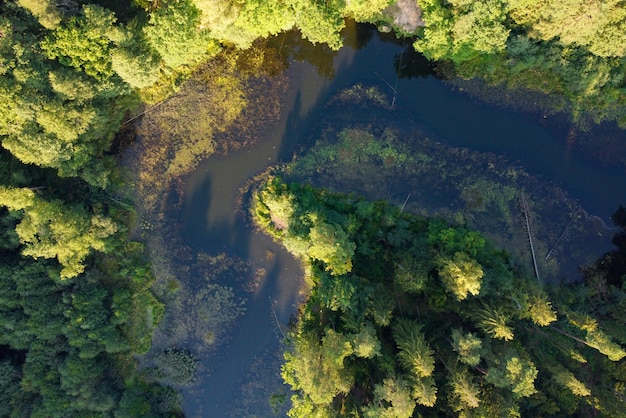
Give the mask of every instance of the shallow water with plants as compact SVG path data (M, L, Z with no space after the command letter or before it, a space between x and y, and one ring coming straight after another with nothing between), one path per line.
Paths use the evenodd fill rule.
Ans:
M538 96L519 90L514 92L458 79L445 81L436 77L434 68L406 44L367 26L351 26L344 32L346 46L336 53L322 45L313 46L293 33L282 34L254 51L268 69L262 77L242 82L216 80L232 114L202 115L203 95L216 86L208 68L157 111L164 114L144 118L138 128L151 158L130 161L144 178L141 192L145 197L143 233L150 241L157 273L157 292L170 306L155 336L153 349L142 363L146 369L178 361L194 376L160 376L163 382L178 388L184 395L183 408L188 416L269 416L284 413L289 403L279 403L290 396L279 375L282 336L304 295L300 264L281 247L253 228L247 210L247 187L269 169L284 178L374 200L383 199L409 213L442 218L451 223L478 230L495 245L510 251L515 267L544 283L580 281L579 265L590 262L609 249L614 229L608 217L626 197L616 184L626 184L626 172L614 153L623 152L616 145L610 159L589 150L586 139L593 134L613 145L624 131L608 126L582 131L562 114L545 111L549 98L535 105ZM155 154L149 142L164 132L171 140ZM237 74L237 65L250 66L249 60L230 57L225 64ZM230 128L217 130L209 119L225 120ZM186 134L195 138L192 147L179 147ZM180 106L190 109L190 114L170 113ZM166 123L168 111L176 120Z
M132 0L128 2L20 0L0 2L0 376L0 416L312 416L314 412L381 416L473 412L477 415L618 415L625 410L623 392L625 328L626 209L613 210L625 200L626 168L626 16L621 2L542 2L538 0L354 0L346 1ZM551 352L517 346L544 340ZM449 316L452 332L429 334L447 327L434 325ZM408 360L423 360L412 376Z

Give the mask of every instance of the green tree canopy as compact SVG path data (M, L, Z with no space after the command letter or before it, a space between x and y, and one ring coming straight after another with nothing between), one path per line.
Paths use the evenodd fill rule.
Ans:
M433 373L435 365L434 356L434 351L429 347L421 330L421 326L415 322L410 320L400 319L394 327L394 338L398 346L399 352L398 354L399 360L403 367L418 378L428 377Z
M566 45L575 44L588 47L593 54L604 57L613 56L623 56L626 52L626 13L623 2L618 0L604 1L584 1L578 0L554 1L522 0L512 2L510 15L516 23L529 27L531 36L544 40L558 39L562 43Z
M310 232L310 237L311 245L307 252L310 257L324 262L333 275L341 275L350 272L352 268L352 259L356 245L350 241L348 236L340 226L321 222L317 222Z
M57 27L40 45L50 59L57 59L63 65L77 69L94 78L100 80L108 79L113 73L111 65L111 50L112 42L121 40L122 33L115 25L116 19L112 11L94 5L83 5L80 17L73 16L62 26Z
M624 404L613 388L624 386L623 369L615 366L623 350L613 339L619 335L615 316L596 312L603 320L578 313L588 304L582 297L588 291L575 292L567 287L542 290L534 277L527 277L511 267L510 260L477 233L440 222L414 217L381 202L369 203L353 196L345 196L300 185L287 184L274 177L256 194L253 210L259 224L306 262L312 289L290 334L282 377L295 390L289 415L293 417L328 416L520 416L585 413L591 410L613 416ZM325 263L307 253L311 232L319 225L326 229L330 224L341 228L344 245L352 252L352 271L341 274L330 274ZM459 259L485 276L487 284L476 297L460 299L441 278L441 258ZM405 266L427 265L417 292L398 264ZM617 305L601 307L603 312L616 312ZM617 300L623 300L623 292L613 287ZM597 370L603 370L603 380L593 378ZM293 251L296 238L304 245ZM599 327L611 323L611 333ZM551 305L553 299L561 315ZM578 311L566 308L572 303Z
M170 2L164 7L159 8L151 14L149 24L144 27L145 36L151 46L160 56L168 67L175 68L185 65L194 65L214 54L218 51L218 44L210 37L209 33L200 29L200 12L191 0L182 0L177 2Z
M49 202L37 196L32 190L24 188L8 188L0 185L0 205L15 211L23 211L22 221L16 226L16 232L24 246L22 253L33 258L56 258L62 266L61 277L65 279L74 277L82 273L85 267L84 260L93 250L100 251L107 251L109 247L109 237L116 233L118 227L113 221L101 215L89 215L80 205L69 206L58 200L54 200Z
M509 355L505 361L496 359L497 366L490 368L485 378L489 382L493 384L497 387L506 388L510 388L514 395L520 397L529 397L537 391L534 385L538 372L533 362L529 360L520 358L514 355Z
M455 295L458 300L464 300L470 294L479 295L482 283L483 271L482 267L476 261L471 259L467 254L461 252L457 252L452 259L442 258L439 263L440 264L439 273L441 279L448 290Z
M61 12L57 7L56 3L50 0L18 0L17 4L25 9L29 10L37 19L42 26L48 29L55 29L60 23L63 16Z
M462 329L454 329L452 332L452 344L454 351L458 352L459 360L466 365L473 366L478 365L481 359L482 341L472 333L463 334Z

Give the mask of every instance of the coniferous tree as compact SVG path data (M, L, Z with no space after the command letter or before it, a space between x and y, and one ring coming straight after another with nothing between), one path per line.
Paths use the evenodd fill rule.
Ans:
M442 258L440 261L439 275L448 290L455 295L458 300L464 300L470 294L475 296L479 294L482 283L483 272L482 268L476 261L471 259L467 254L461 252L457 252L452 259Z
M479 318L478 327L482 329L487 334L494 338L506 340L513 340L514 336L513 330L509 324L511 317L501 309L493 308L487 306L480 311L478 317Z
M404 368L418 378L428 377L433 373L435 364L434 357L434 352L427 343L421 330L421 326L416 322L406 319L398 319L393 329L394 333L394 338L399 350L398 357Z

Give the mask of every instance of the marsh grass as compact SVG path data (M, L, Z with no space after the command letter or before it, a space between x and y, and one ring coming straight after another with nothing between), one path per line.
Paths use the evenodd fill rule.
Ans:
M164 83L163 92L157 88L145 93L153 106L141 116L127 124L126 136L120 138L119 145L124 151L123 163L129 190L137 208L137 218L134 236L145 241L150 255L155 281L152 289L166 308L161 321L152 338L152 349L139 360L140 367L155 380L177 387L194 385L195 356L205 356L227 341L228 332L245 310L245 295L236 290L245 282L254 280L254 272L243 260L223 254L199 253L183 244L179 236L179 226L170 215L179 208L185 184L185 175L193 171L202 160L216 153L225 154L232 150L253 144L259 136L257 131L278 117L280 106L279 96L286 86L287 78L278 76L284 67L283 61L260 44L243 52L225 51L212 60L197 67L192 74L180 75L188 80L181 84L174 80ZM180 84L175 91L165 87Z
M379 88L375 86L365 86L361 84L357 84L349 88L344 89L331 99L328 105L337 104L348 104L352 106L356 105L360 107L365 107L373 105L383 108L390 108L389 100L385 94L381 92Z
M161 101L133 123L137 140L135 144L127 149L124 165L133 178L141 214L155 222L162 220L169 191L175 186L174 193L181 194L183 177L194 170L201 161L216 153L226 154L231 150L252 144L259 137L258 130L278 117L280 106L279 98L286 85L286 77L276 77L284 67L283 60L260 44L244 52L232 50L224 51L210 61L197 67L187 81L183 83L175 94Z

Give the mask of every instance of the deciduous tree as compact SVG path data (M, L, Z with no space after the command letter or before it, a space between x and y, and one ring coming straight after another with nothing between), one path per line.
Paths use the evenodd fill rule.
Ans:
M357 245L351 240L341 226L317 221L310 231L310 246L306 253L311 258L319 260L325 263L328 270L334 275L341 275L352 271L352 258Z
M81 16L73 16L69 18L68 22L58 28L40 44L42 48L50 59L57 59L62 64L79 70L99 80L106 80L112 75L111 58L112 41L120 41L122 34L120 29L115 26L116 19L112 11L94 5L84 5L81 11Z
M210 37L208 32L200 29L200 13L191 0L182 0L177 2L169 2L166 6L156 9L150 16L149 24L144 27L144 33L150 45L161 57L167 66L171 68L176 68L186 65L194 65L214 54L219 50L217 43Z
M62 266L61 277L65 279L74 277L83 272L85 267L84 260L92 250L101 251L107 251L109 243L107 239L117 231L117 225L109 219L101 215L90 215L80 206L69 206L56 199L49 202L38 196L30 189L0 187L0 204L14 211L23 211L23 217L21 221L16 227L16 231L23 246L22 254L36 258L56 258Z

